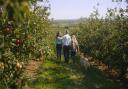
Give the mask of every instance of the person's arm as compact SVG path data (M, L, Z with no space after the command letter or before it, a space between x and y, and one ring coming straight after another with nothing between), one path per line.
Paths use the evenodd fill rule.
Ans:
M64 36L62 36L62 47L64 44Z
M79 47L79 43L77 46L78 53L80 53Z
M80 53L78 41L76 39L76 41L77 45L76 43L77 53Z
M71 47L72 40L70 36L69 39L69 44Z

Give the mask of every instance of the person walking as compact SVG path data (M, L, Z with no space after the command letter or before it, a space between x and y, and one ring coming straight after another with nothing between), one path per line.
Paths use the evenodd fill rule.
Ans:
M75 35L72 35L71 40L71 58L73 61L74 63L75 61L76 53L79 53L79 47L78 42Z
M69 53L71 45L71 38L67 29L66 32L64 36L63 37L63 47L64 59L67 64L69 61Z
M57 59L61 61L62 48L62 39L61 32L58 31L56 35L56 49Z

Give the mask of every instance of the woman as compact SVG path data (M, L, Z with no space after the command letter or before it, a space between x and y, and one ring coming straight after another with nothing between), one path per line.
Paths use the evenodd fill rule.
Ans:
M76 52L77 54L79 51L79 47L78 42L75 35L72 35L71 42L71 57L73 61L74 63L75 61Z
M62 39L61 32L57 32L56 37L56 46L57 58L58 59L61 61L61 57L62 49Z

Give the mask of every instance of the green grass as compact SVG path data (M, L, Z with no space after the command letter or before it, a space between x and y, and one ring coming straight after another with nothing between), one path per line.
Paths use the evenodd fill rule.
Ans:
M114 84L111 80L107 79L102 72L97 69L93 67L86 71L77 64L69 63L71 64L66 64L62 62L59 62L54 59L50 59L52 60L46 60L44 64L40 67L38 77L35 81L32 82L31 86L35 87L33 88L36 89L121 89L117 86L119 85Z

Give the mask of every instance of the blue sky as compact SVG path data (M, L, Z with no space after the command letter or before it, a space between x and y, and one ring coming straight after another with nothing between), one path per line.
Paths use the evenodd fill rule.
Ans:
M113 4L112 0L49 0L51 5L51 13L50 18L59 19L75 19L83 17L88 17L93 10L94 10L94 6L96 6L97 4L97 2L99 2L99 6L98 6L100 15L103 16L105 15L107 7L108 8L113 8L118 5L118 6L123 7L121 6L125 6L125 3L123 3L119 4L114 2Z

